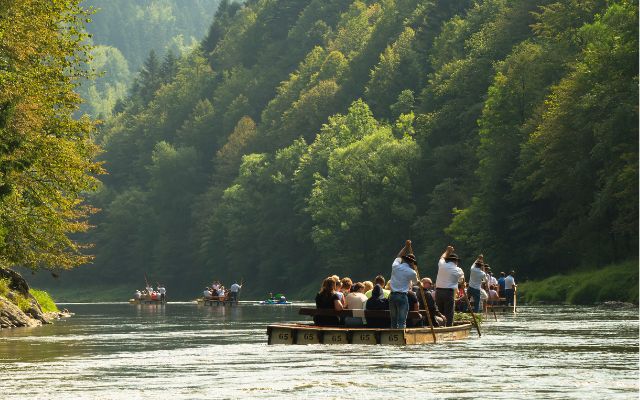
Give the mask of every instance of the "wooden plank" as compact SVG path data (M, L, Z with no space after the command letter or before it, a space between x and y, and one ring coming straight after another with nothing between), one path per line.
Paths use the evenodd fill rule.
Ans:
M286 344L290 345L293 344L294 335L292 329L288 328L284 328L276 327L278 328L273 327L269 332L269 344Z
M404 330L390 330L392 329L380 332L380 344L387 345L406 345L404 334Z
M377 332L370 330L356 330L352 332L352 337L351 344L366 344L373 345L378 344Z
M404 334L406 344L409 345L419 344L434 343L433 335L429 330L428 332L424 331L405 331ZM438 336L436 333L436 339Z
M267 331L269 339L269 344L313 344L317 343L330 344L374 344L409 345L433 343L433 336L428 328L389 329L385 328L333 327L320 327L307 324L274 324L268 326ZM460 324L452 327L435 328L437 342L463 339L470 336L471 324Z
M320 339L321 333L320 331L309 329L297 329L296 332L296 344L300 344L304 345L309 344L317 344L321 343Z
M349 344L348 339L348 332L345 330L339 331L325 331L322 336L323 336L322 341L323 344Z

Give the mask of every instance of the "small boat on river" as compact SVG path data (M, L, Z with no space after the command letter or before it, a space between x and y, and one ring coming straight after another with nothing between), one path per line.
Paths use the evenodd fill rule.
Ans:
M268 300L260 301L259 304L262 305L290 305L293 303L292 302L285 300L267 299Z
M284 295L280 293L279 293L274 296L271 292L268 299L259 302L260 305L290 305L293 303L289 301L288 302Z
M362 344L405 345L425 344L444 341L461 340L469 337L472 324L464 322L460 322L451 327L440 327L432 329L428 327L420 327L400 329L366 327L366 325L358 326L320 326L311 324L291 323L272 324L267 327L268 344ZM339 311L310 308L301 308L298 314L313 316L332 316L358 318L390 319L389 311L383 310L343 310ZM416 311L411 311L409 317L420 317L420 313Z

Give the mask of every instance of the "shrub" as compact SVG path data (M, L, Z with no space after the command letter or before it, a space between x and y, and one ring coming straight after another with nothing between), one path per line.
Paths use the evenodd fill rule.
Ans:
M42 308L43 312L58 312L59 310L55 303L49 294L45 291L34 289L30 289L30 292L38 302Z
M0 295L5 296L9 293L10 289L9 287L10 281L8 278L3 278L5 279L0 279Z
M518 292L520 296L527 303L535 303L541 301L559 303L565 302L573 304L592 304L607 301L620 301L638 303L638 263L636 259L619 264L611 265L601 268L577 272L567 275L560 275L537 281L531 281L523 283L518 286ZM619 286L623 283L624 287Z
M18 307L18 308L24 312L26 312L32 307L31 300L21 295L16 295L14 301L14 302Z

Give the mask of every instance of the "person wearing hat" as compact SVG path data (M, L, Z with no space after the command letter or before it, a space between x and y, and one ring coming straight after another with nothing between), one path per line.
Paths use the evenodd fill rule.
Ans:
M470 269L469 286L467 290L468 294L468 297L474 299L473 312L478 313L480 309L481 297L481 290L482 282L486 280L487 276L483 270L483 256L481 253L474 262Z
M433 290L433 284L431 278L426 277L421 279L422 290L424 290L425 296L429 309L429 315L431 316L431 320L434 327L445 326L445 317L441 313L438 308L435 302L435 294ZM425 310L424 301L422 296L418 296L418 300L420 309ZM419 293L420 287L416 285L413 290L414 292ZM425 316L424 320L428 327L429 323Z
M462 269L458 267L459 257L455 254L453 246L447 246L438 263L438 272L436 280L436 305L446 318L446 326L452 326L453 322L455 302L455 292L458 286L458 283L464 276Z
M392 265L392 272L390 282L389 306L391 321L391 328L398 328L402 329L406 328L406 322L409 309L408 291L409 291L413 282L417 282L417 274L415 270L416 260L415 256L412 254L411 241L407 240L404 246L398 254Z
M515 271L512 270L509 274L505 279L505 294L506 300L508 305L511 306L514 304L514 295L516 286L515 281L514 274L515 276Z

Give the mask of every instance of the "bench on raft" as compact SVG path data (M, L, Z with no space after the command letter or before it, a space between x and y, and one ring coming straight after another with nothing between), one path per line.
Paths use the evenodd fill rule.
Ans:
M373 310L351 309L344 309L339 311L330 309L321 309L304 307L299 309L299 314L309 316L331 316L343 318L348 317L360 318L385 319L390 320L390 310ZM409 311L407 318L416 319L421 319L426 313L425 309L420 311Z

